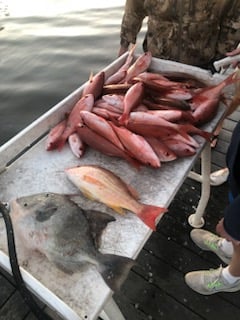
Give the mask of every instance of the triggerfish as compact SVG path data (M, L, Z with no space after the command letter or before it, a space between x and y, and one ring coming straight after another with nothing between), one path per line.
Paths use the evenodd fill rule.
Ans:
M120 214L124 214L124 209L128 210L136 214L147 226L153 230L156 230L156 219L161 217L162 214L168 210L166 208L142 203L137 200L137 193L120 178L111 171L102 167L95 165L83 165L81 166L65 169L66 174L70 181L76 186L77 186L84 195L89 198L103 203Z
M12 200L10 204L10 215L12 219L17 242L26 250L30 253L37 251L44 255L47 259L57 267L66 273L71 274L75 272L81 272L82 268L86 266L91 266L97 269L109 287L114 291L118 290L130 271L131 267L135 264L134 260L127 257L112 254L102 253L99 250L102 232L109 222L113 222L115 218L103 212L92 210L84 210L75 203L68 195L53 193L39 193Z

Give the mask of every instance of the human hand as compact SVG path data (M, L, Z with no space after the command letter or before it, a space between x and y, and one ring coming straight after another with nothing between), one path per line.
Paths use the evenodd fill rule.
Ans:
M128 51L128 47L120 46L119 52L118 53L118 57L119 57L123 54Z

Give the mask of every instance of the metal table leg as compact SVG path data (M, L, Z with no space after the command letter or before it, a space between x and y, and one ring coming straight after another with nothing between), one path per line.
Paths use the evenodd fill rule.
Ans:
M201 154L201 175L196 174L198 173L190 172L189 177L200 182L201 182L201 196L195 213L190 215L188 219L189 224L193 227L196 228L200 228L203 226L205 222L203 217L210 195L210 184L211 162L211 148L210 143L207 143Z

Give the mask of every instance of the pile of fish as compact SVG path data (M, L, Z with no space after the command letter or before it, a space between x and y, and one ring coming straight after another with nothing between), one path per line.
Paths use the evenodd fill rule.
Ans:
M76 157L82 156L87 145L107 155L123 158L136 167L143 165L149 165L155 168L159 168L162 162L171 161L177 158L194 155L199 145L194 136L199 135L210 141L213 134L202 130L200 126L210 121L216 115L223 88L235 81L234 73L215 86L204 86L198 81L191 79L172 79L166 76L148 71L152 58L151 53L147 52L141 55L134 61L134 48L128 53L125 63L109 78L105 79L105 73L102 71L91 77L84 87L81 97L67 116L49 132L46 143L46 150L62 149L67 141Z
M40 193L12 200L10 204L10 214L13 223L16 242L20 244L31 253L37 251L44 255L51 262L63 271L70 274L74 272L80 271L83 266L90 265L96 267L109 287L114 291L118 290L134 264L134 260L122 256L110 254L104 254L99 251L101 236L102 232L109 222L116 220L111 216L105 213L93 210L86 211L81 208L66 195L51 193Z
M95 200L103 203L120 214L125 214L124 209L128 210L134 213L150 228L155 231L157 221L167 210L166 208L158 206L144 204L139 201L137 192L131 187L126 184L123 180L111 171L105 168L95 165L81 165L81 166L65 169L65 172L69 180L76 186L77 186L84 195L92 200Z

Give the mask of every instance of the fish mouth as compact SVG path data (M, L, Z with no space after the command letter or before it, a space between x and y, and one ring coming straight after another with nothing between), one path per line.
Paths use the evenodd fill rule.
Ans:
M10 203L8 202L1 202L6 209L7 210L9 211L10 209Z
M10 210L10 206L9 202L0 202L1 205L0 210L0 218L4 217L3 216L2 213L2 209L3 210L9 214Z
M14 214L19 213L21 212L20 207L20 206L17 200L15 199L16 200L12 200L8 203L9 209L9 214L16 213Z

